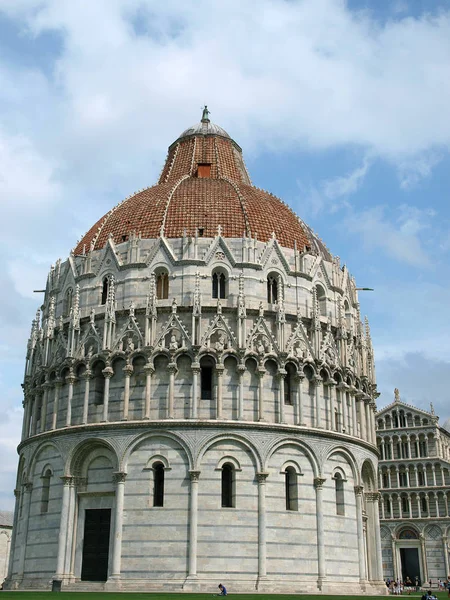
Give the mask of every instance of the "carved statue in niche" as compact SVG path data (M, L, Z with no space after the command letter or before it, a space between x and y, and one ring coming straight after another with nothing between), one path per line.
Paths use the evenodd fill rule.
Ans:
M134 351L135 347L135 345L132 337L131 335L126 338L125 346L125 350L126 352L130 352Z
M293 353L295 357L301 359L305 360L307 358L308 352L306 345L304 342L299 341L294 344Z
M336 353L333 347L331 345L326 348L324 355L325 361L328 365L335 365L336 363Z
M254 338L253 344L255 350L258 355L262 357L265 354L269 353L271 348L271 346L269 342L266 337L267 336L259 335L258 337Z
M174 351L178 350L179 345L175 335L174 331L172 330L169 343L169 347L170 351Z
M223 331L219 331L217 337L217 339L214 345L215 348L218 353L222 353L225 349L227 346L227 341L228 343L227 337Z

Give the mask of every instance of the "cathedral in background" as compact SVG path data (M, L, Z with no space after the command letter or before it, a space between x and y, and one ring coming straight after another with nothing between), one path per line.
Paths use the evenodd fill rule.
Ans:
M413 582L417 577L422 582L445 580L449 574L448 537L450 526L449 500L450 470L450 445L449 420L441 427L432 407L429 413L401 401L399 392L396 388L394 402L377 413L377 445L380 453L379 472L379 488L381 492L380 512L383 567L383 577L405 580L408 576Z

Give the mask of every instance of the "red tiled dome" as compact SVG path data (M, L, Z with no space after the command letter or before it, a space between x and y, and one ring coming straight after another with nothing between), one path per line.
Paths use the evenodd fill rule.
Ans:
M137 193L119 204L97 222L84 236L74 250L75 254L81 254L87 250L103 248L111 233L115 243L122 243L133 230L144 238L156 238L162 235L167 238L182 237L184 233L191 237L201 229L203 237L215 237L220 226L224 237L232 238L257 236L258 240L268 241L273 232L283 247L294 248L295 242L299 250L309 246L328 257L328 251L289 207L273 195L252 186L242 156L241 148L232 140L224 130L204 118L200 124L186 130L170 147L166 161L157 185Z

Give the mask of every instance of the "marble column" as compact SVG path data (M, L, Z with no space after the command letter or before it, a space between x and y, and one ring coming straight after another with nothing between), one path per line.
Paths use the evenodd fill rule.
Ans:
M244 420L244 374L246 369L244 364L239 364L237 368L238 374L238 420L240 421Z
M122 533L123 535L123 512L124 504L125 482L127 474L124 472L116 472L113 476L113 481L116 486L114 520L114 532L112 554L111 578L116 579L120 579L121 573Z
M315 388L315 422L314 424L316 428L322 428L322 422L321 418L322 414L322 385L323 381L320 376L316 376L313 381Z
M296 425L304 425L303 418L303 382L305 378L304 373L298 373L295 378L296 388L296 422L295 420Z
M423 534L419 534L420 541L421 547L422 562L423 574L423 582L428 582L429 578L428 577L428 568L426 554L426 548L425 539Z
M265 490L265 486L268 473L260 472L256 474L258 485L258 581L265 579L267 574L266 559L266 513Z
M356 406L356 391L352 387L348 393L348 397L350 401L352 412L352 435L356 437L360 436L359 435L358 428L357 411Z
M33 403L32 416L31 431L31 435L36 435L37 431L37 422L38 408L41 396L41 394L40 390L36 389L34 394L33 395Z
M88 369L83 373L83 377L85 381L85 387L84 394L83 407L82 424L87 424L88 422L89 401L90 389L90 380L92 377L92 371Z
M44 432L46 429L47 414L48 398L50 393L51 385L47 380L43 385L44 390L42 408L41 413L40 428L40 432Z
M14 490L15 502L14 515L13 522L15 526L13 527L10 547L10 551L8 567L7 577L8 581L12 576L13 570L14 557L16 548L16 543L18 523L19 510L20 500L20 492L19 488Z
M59 408L59 402L60 392L62 385L62 380L58 377L54 382L54 397L53 408L52 423L52 427L51 425L52 430L56 429L57 425L58 412Z
M33 486L32 483L25 483L22 487L22 493L25 494L22 512L22 531L20 537L19 551L18 574L19 579L23 578L25 563L28 533L31 499L32 490Z
M447 536L444 535L442 539L443 545L444 560L445 568L445 573L448 575L450 571L449 570L448 546L448 540Z
M114 373L112 367L106 367L101 371L105 378L104 387L104 392L103 409L102 422L108 422L109 404L109 394L110 380Z
M193 470L189 471L190 479L190 489L189 512L189 552L188 575L191 578L197 578L197 553L198 531L198 488L200 473L202 472Z
M366 425L365 412L363 396L362 392L358 392L355 396L355 401L357 402L358 408L357 412L359 413L360 433L360 439L367 440Z
M76 378L72 372L70 372L65 379L68 386L67 412L66 413L66 426L71 426L72 404L73 392L73 388Z
M151 412L151 397L152 381L152 377L155 371L151 364L145 364L144 370L146 375L145 398L144 411L143 420L150 420Z
M28 416L31 402L30 401L30 396L27 394L25 394L24 399L22 403L24 410L23 421L22 426L21 441L23 441L28 435L27 425L28 421Z
M221 420L223 419L223 379L224 365L220 363L217 363L215 368L216 372L217 380L217 386L216 409L216 419Z
M193 379L192 386L192 395L191 418L193 419L198 419L198 409L199 387L199 383L198 385L200 370L200 363L194 361L191 366L192 370L192 375Z
M123 415L121 420L125 421L128 420L129 414L130 387L130 379L132 374L134 370L132 365L126 365L122 369L124 373L124 388L123 411Z
M257 370L258 380L258 421L265 421L264 406L263 383L263 378L266 372L263 366L259 366Z
M64 574L65 557L68 528L69 509L70 501L70 489L73 481L72 477L65 476L61 478L63 485L60 522L58 540L58 547L56 565L56 572L52 579L61 580Z
M279 384L279 394L278 392L279 400L279 408L278 415L279 423L285 423L285 417L284 394L285 378L287 374L286 369L279 369L277 375L278 380Z
M324 518L323 515L323 486L326 480L322 478L314 478L314 485L316 496L316 517L317 539L318 567L318 581L317 583L320 591L326 578L325 547Z
M354 489L356 501L357 534L358 546L359 565L359 569L360 583L363 584L366 580L365 555L364 535L363 526L362 504L363 486L355 486Z
M167 418L172 420L174 417L174 393L175 375L177 371L177 367L175 362L171 362L168 364L169 376L169 391L168 395Z
M368 495L368 500L371 505L371 521L370 525L372 530L371 534L373 550L374 555L372 563L374 568L373 569L372 578L378 581L383 581L382 558L382 553L379 516L379 503L382 495L378 492L375 492Z

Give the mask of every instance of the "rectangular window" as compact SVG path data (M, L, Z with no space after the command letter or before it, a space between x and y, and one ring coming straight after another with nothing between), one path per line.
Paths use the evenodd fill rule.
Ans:
M211 366L201 366L201 398L209 400L212 399L212 388L213 374L213 370Z

